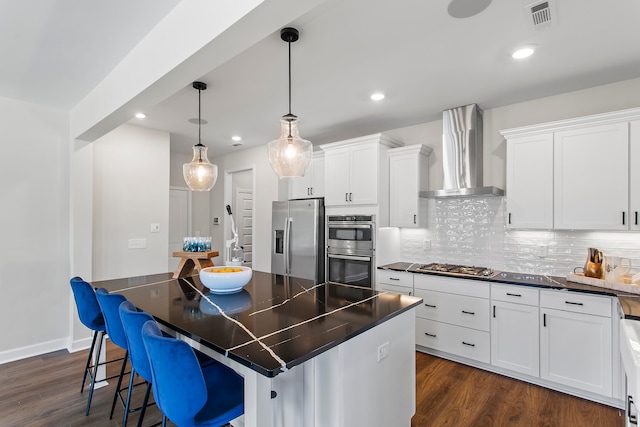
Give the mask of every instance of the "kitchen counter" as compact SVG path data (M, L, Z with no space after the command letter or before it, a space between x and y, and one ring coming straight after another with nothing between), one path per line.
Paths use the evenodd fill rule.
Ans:
M564 277L524 273L502 272L493 277L456 277L469 280L489 281L499 283L537 287L542 288L594 294L618 297L625 319L640 320L640 295L582 284L567 281ZM404 271L417 274L438 275L450 277L455 277L451 275L420 271L418 268L423 263L415 263L397 262L378 267L378 269L400 271Z
M309 280L254 271L251 281L238 293L226 295L211 294L196 275L174 279L170 273L95 282L91 284L123 295L138 308L152 314L163 329L234 369L245 378L245 426L403 425L408 427L415 408L415 307L422 302L420 298L329 282L317 284Z

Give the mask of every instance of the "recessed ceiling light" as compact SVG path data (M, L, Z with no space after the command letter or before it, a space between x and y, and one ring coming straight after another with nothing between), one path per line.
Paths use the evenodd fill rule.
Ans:
M536 49L536 45L525 45L527 46L522 46L516 50L512 53L512 58L517 59L522 59L526 58L530 56L534 53Z
M236 136L232 136L231 140L232 138L232 140L238 142L236 141L240 141L243 139L239 136L235 135Z
M382 93L373 93L370 98L375 101L377 101L381 100L385 98L385 95Z
M135 114L135 117L139 119L143 119L147 117L146 116L144 113L140 112Z

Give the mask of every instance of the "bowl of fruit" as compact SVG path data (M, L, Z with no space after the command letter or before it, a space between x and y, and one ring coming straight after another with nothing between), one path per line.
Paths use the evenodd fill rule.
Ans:
M238 292L252 279L252 270L250 267L238 266L224 266L216 267L211 267L203 268L199 273L200 281L213 293L222 294L226 294Z

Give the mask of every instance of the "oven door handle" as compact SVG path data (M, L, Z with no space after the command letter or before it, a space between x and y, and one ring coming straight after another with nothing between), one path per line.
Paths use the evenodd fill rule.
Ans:
M349 228L366 229L370 229L374 226L371 224L350 224L338 223L340 224L332 223L328 223L328 228Z
M371 261L371 257L365 256L342 255L332 254L328 254L328 258L346 259L350 260L365 261Z

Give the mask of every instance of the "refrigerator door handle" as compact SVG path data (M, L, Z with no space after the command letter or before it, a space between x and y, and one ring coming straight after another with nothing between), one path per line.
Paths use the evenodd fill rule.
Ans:
M286 275L290 274L290 230L292 219L291 217L285 217L284 236L284 269Z

